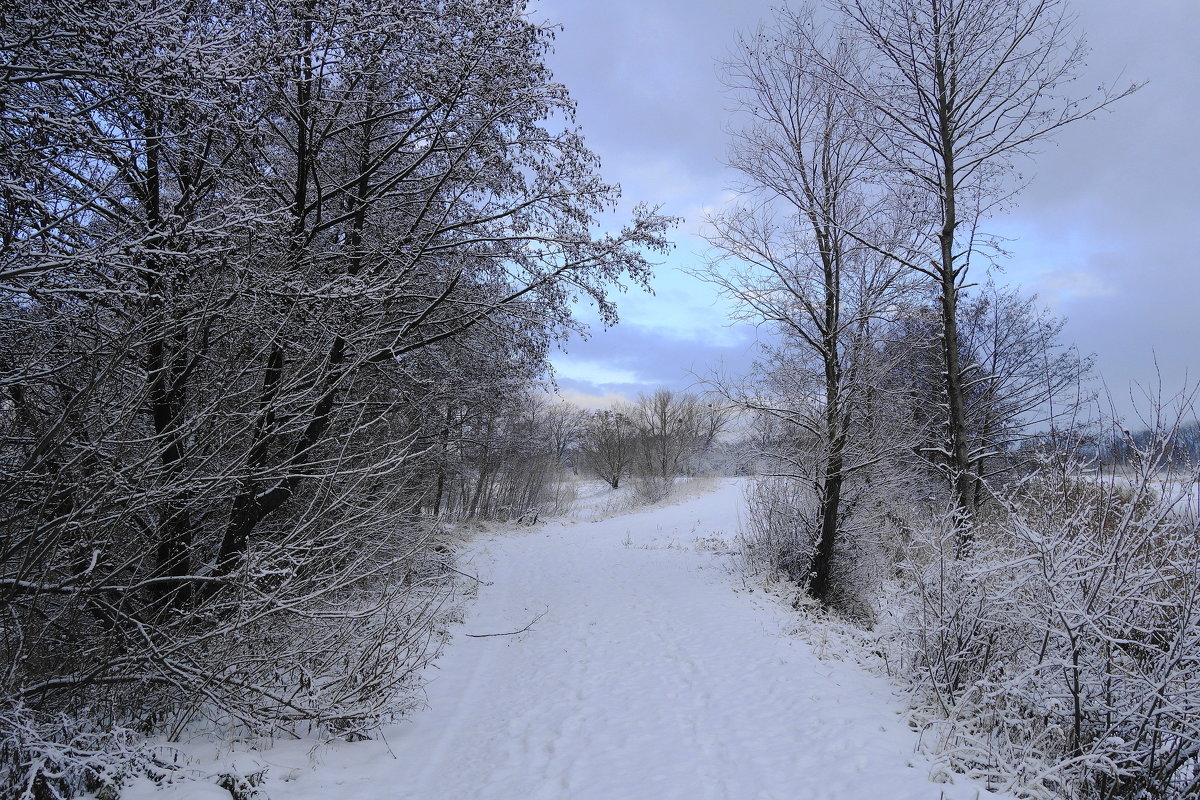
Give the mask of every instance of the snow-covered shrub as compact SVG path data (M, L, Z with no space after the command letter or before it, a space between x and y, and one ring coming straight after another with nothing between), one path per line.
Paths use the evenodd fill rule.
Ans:
M217 785L229 792L232 800L269 800L268 796L259 788L265 777L266 769L245 775L234 772L222 774L218 778Z
M545 492L539 509L544 513L551 516L565 516L572 512L578 499L578 479L565 470L560 470L556 477L550 481Z
M970 556L956 561L953 554L954 530L949 521L931 525L914 536L903 566L909 587L899 628L900 662L943 719L932 724L926 742L964 770L1000 787L1044 797L1163 798L1182 800L1200 793L1200 676L1200 528L1175 502L1156 491L1162 460L1148 451L1137 476L1126 481L1081 478L1068 469L1046 468L1006 492L995 518L980 521Z
M310 586L294 565L275 559L251 562L249 568L283 582L276 595L264 603L262 584L249 578L229 602L231 612L241 615L236 628L197 644L196 655L206 669L202 674L181 676L178 709L192 717L206 717L218 723L232 723L264 734L301 724L347 738L365 737L378 723L410 709L421 669L438 654L439 615L452 589L452 554L425 535L411 539L406 550L360 546L358 553L328 553L337 562L320 571L325 585ZM209 682L207 690L199 685L200 678ZM306 595L295 591L307 585Z
M19 704L10 704L0 708L0 786L10 791L12 800L59 800L91 791L98 800L117 800L122 781L134 775L142 775L157 780L167 779L176 767L175 754L166 748L149 746L141 734L122 727L102 727L83 716L64 713L40 715Z
M749 484L746 491L747 509L739 539L742 568L750 574L763 574L791 581L804 591L809 587L814 550L817 546L820 520L814 490L804 482L785 477L763 477ZM853 482L843 509L842 532L835 543L832 570L833 581L825 601L832 608L867 626L872 624L878 612L877 605L881 584L894 568L900 518L894 513L884 513L885 507L869 503L862 485Z
M670 496L674 488L675 476L666 477L656 474L638 471L633 473L628 479L629 485L637 502L643 504L652 504L660 502Z
M803 585L807 580L812 551L815 541L815 502L810 491L806 491L799 482L783 478L763 477L749 484L746 491L747 509L740 538L742 563L745 569L752 574L765 573L769 576L776 575Z
M346 738L360 737L413 706L420 671L439 652L440 612L452 590L451 555L433 546L429 532L412 525L409 538L396 533L369 542L351 527L319 537L301 521L292 532L252 547L242 569L212 595L199 594L173 614L133 619L110 612L110 620L132 630L123 642L96 634L78 642L69 653L61 627L90 627L89 611L101 606L103 591L66 594L53 606L43 601L41 610L54 613L43 628L26 623L26 640L4 643L17 699L0 712L0 787L40 800L118 785L123 778L142 774L158 781L179 765L157 761L145 744L149 734L174 736L206 729L271 735L292 730ZM46 651L56 654L55 672L47 674Z

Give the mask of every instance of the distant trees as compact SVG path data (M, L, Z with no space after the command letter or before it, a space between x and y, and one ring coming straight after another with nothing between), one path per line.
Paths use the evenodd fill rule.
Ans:
M102 727L151 718L168 725L201 713L265 727L308 718L350 732L380 717L427 654L440 579L428 558L431 527L419 512L446 504L451 438L470 418L483 425L469 506L494 508L531 501L532 483L485 478L496 436L519 439L532 407L487 416L486 394L518 397L544 370L553 342L578 326L570 303L590 299L606 323L616 320L608 289L622 279L644 284L650 273L643 251L661 247L669 220L642 208L620 232L597 236L593 218L615 204L619 192L596 173L596 159L569 123L574 106L543 63L551 36L508 0L469 4L383 0L162 4L114 1L97 5L20 3L5 15L0 119L0 457L5 465L0 528L0 698L41 720L56 711L90 708ZM82 776L42 774L20 773L20 780L55 781L67 792ZM3 738L4 757L37 764L30 751Z
M619 488L621 482L628 474L634 455L636 433L629 408L619 406L594 412L586 421L581 432L579 449L582 465L615 489Z
M666 493L666 485L681 473L686 459L700 444L701 427L696 400L688 395L679 395L667 389L659 389L652 394L641 396L631 409L635 428L638 434L635 454L636 474L644 479L654 481L659 487L654 493Z
M1098 460L1109 467L1127 468L1139 459L1141 451L1153 450L1156 446L1165 451L1166 459L1174 464L1177 469L1188 464L1198 467L1200 463L1200 422L1192 421L1183 423L1170 431L1168 437L1156 444L1154 428L1144 427L1131 431L1110 432L1097 449Z
M582 464L615 490L628 475L636 478L638 492L648 499L657 500L668 495L676 477L690 472L730 423L734 409L715 398L660 389L649 395L641 395L634 403L623 403L593 413L581 432L579 447Z
M540 509L558 506L557 491L564 475L568 458L581 432L584 414L566 402L552 402L537 391L515 384L501 397L477 398L476 405L458 404L449 410L437 446L440 458L436 479L422 509L445 519L481 518L490 519L536 519Z

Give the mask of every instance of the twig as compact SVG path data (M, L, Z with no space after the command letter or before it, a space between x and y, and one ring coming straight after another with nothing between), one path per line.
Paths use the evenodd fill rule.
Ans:
M493 582L483 580L475 576L447 565L446 569L465 577L470 578L485 586L489 586L493 585Z
M382 729L377 730L379 737L385 745L393 760L397 760L397 757L390 745Z
M529 630L547 613L548 610L539 613L524 627L515 631L501 633L479 634L465 634L466 636L474 638L479 638L505 636L520 634Z

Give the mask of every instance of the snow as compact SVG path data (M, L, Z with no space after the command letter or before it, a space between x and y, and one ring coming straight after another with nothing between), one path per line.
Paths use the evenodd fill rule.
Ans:
M788 605L731 572L727 554L743 502L741 482L726 479L712 491L677 503L592 522L571 519L489 536L475 542L462 569L486 580L442 659L431 670L427 709L384 731L376 741L313 746L311 742L279 742L259 752L223 746L217 760L246 774L268 768L264 791L273 800L595 799L866 800L971 800L993 796L974 783L933 783L930 762L915 754L917 739L897 694L887 680L821 646L819 632L793 635L806 622ZM197 800L216 796L209 787L181 784L158 792L145 787L126 793L127 800ZM528 631L514 635L488 636L522 629L536 619Z

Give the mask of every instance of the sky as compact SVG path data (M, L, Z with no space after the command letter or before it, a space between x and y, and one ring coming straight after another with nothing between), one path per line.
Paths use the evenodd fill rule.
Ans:
M1071 7L1092 51L1077 84L1083 93L1097 86L1145 81L1145 87L1107 111L1062 130L1021 172L1031 181L1012 206L986 225L1010 240L995 281L1019 285L1067 320L1065 340L1096 356L1099 392L1111 399L1119 415L1132 416L1148 392L1169 396L1200 379L1200 264L1194 245L1200 226L1200 0L1075 0ZM718 62L732 51L737 35L770 18L773 3L763 0L531 0L532 18L561 25L549 64L578 102L578 123L601 161L604 178L621 184L629 206L643 200L685 220L674 232L675 249L657 267L653 296L635 290L617 298L622 322L608 331L595 323L589 339L574 339L553 360L563 395L594 406L664 386L684 390L715 371L735 375L751 369L756 333L752 326L728 324L729 307L712 286L686 274L712 255L703 237L705 211L728 201L736 175L726 167L730 99L719 78Z

